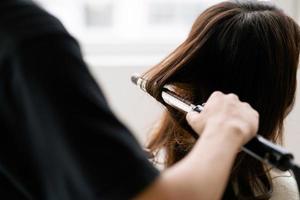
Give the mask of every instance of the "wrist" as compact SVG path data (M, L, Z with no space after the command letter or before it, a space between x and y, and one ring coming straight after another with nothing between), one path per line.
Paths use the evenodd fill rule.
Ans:
M225 148L229 150L231 150L235 152L239 152L243 144L243 139L240 134L238 130L232 127L228 126L220 126L216 124L215 126L213 125L206 127L205 128L201 136L201 143L207 143L217 146L215 147L220 147L220 149L224 149Z

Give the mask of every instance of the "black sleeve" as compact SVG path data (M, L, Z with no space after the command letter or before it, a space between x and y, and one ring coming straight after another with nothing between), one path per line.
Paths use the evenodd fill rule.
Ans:
M0 38L4 45L0 49L0 119L1 123L0 138L0 196L9 195L7 199L75 200L80 199L129 199L136 195L153 182L159 173L148 161L143 151L129 131L115 118L108 106L100 90L88 71L76 42L56 19L34 5L21 0L9 0L7 5L0 3ZM5 16L3 9L10 10Z

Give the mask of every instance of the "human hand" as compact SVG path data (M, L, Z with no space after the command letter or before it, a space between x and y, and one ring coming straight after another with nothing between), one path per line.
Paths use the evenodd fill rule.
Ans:
M218 138L218 140L226 141L236 145L240 147L246 143L252 138L256 135L258 128L259 116L258 112L253 109L248 103L241 102L236 95L232 94L228 94L226 95L221 92L214 92L209 98L205 105L203 112L199 113L193 111L188 113L186 117L188 122L195 132L201 135L201 139L211 139Z

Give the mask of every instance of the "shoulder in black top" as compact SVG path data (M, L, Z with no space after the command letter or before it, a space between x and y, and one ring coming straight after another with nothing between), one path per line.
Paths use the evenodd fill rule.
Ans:
M22 0L0 0L0 7L0 198L10 199L73 200L81 199L85 200L104 199L128 199L139 193L157 177L158 172L149 162L135 139L130 133L114 116L108 107L100 90L88 71L81 54L78 44L67 32L58 20L30 2Z

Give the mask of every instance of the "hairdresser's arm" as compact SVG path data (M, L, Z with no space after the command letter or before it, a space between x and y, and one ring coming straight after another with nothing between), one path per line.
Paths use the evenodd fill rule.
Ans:
M219 92L215 92L206 103L204 111L200 114L192 112L187 115L188 122L197 133L201 134L201 138L196 144L192 151L182 161L165 171L155 183L137 198L142 200L147 199L189 199L214 200L221 199L223 193L229 176L230 171L237 153L242 145L254 137L257 131L258 123L258 115L256 111L251 108L248 104L240 102L234 94L226 95Z

